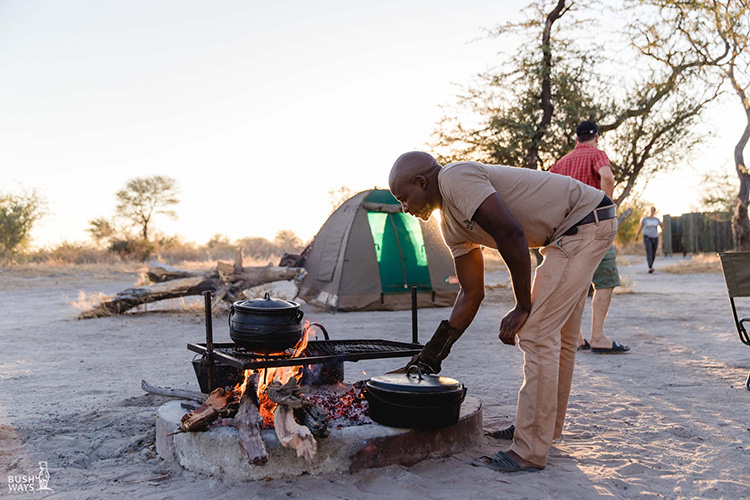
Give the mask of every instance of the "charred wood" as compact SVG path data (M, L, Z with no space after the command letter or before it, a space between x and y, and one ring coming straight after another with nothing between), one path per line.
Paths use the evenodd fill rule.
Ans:
M222 388L218 388L211 392L211 393L203 404L195 410L188 413L182 417L180 426L177 432L184 432L203 431L208 430L210 424L220 416L229 411L230 405L236 401L237 393L234 391L228 391Z
M270 400L280 405L293 409L298 421L304 424L311 432L313 436L322 438L326 437L331 433L327 426L330 418L326 412L316 404L303 396L303 389L298 386L296 379L292 377L283 385L277 382L272 382L267 389L267 394Z
M255 395L254 385L249 382L247 388L241 399L238 411L234 419L239 435L239 442L251 465L262 465L266 463L268 459L268 454L262 439L261 434L263 420L259 412L258 404Z

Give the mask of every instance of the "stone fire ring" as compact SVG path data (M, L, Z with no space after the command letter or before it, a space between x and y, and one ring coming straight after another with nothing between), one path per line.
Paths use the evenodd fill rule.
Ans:
M458 423L452 426L438 429L420 430L387 427L376 423L332 429L329 437L317 439L317 454L309 465L292 450L283 448L273 430L264 430L261 434L269 456L266 465L254 466L249 463L239 444L237 430L233 427L213 427L205 432L191 432L167 436L178 428L182 417L188 411L181 407L180 401L170 401L157 409L156 436L156 448L159 455L167 461L176 461L187 470L230 480L252 480L298 476L306 473L317 474L336 472L354 473L364 469L382 467L394 464L412 465L424 459L449 456L479 445L483 436L482 423L482 406L479 399L467 395L462 405Z

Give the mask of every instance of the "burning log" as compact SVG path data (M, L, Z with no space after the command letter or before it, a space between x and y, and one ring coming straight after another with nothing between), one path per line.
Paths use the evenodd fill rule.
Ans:
M325 438L331 433L327 426L330 418L326 412L319 406L304 396L303 391L297 384L296 378L292 377L283 385L277 382L272 382L267 389L267 394L270 400L277 404L289 407L295 409L294 413L298 420L308 427L314 436Z
M139 305L156 302L167 299L197 295L209 290L225 301L232 303L237 293L243 290L266 283L285 280L298 279L305 271L301 268L292 268L268 266L244 268L236 264L219 263L214 271L202 273L193 273L161 264L152 264L149 269L148 277L157 283L151 285L126 289L91 309L80 313L77 319L87 319L121 314Z
M203 404L195 410L184 415L181 420L181 425L176 433L182 432L205 431L209 428L211 423L219 417L222 413L226 413L232 403L236 402L236 398L238 394L234 391L227 391L222 388L217 388L211 393Z
M301 418L303 422L310 430L315 437L324 438L330 434L330 430L328 427L328 423L330 419L329 415L319 406L311 403L309 407L303 408ZM296 412L298 416L299 418L299 412Z
M238 430L239 436L239 442L249 461L253 465L262 465L266 463L268 459L268 455L260 433L262 428L263 420L259 412L259 408L254 395L253 384L248 381L248 389L246 389L240 401L240 405L237 413L235 417L235 426Z

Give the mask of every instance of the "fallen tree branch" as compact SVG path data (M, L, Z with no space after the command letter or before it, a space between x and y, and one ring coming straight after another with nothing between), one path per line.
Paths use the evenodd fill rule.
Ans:
M177 279L200 276L207 277L218 277L216 271L202 272L189 271L180 269L157 261L154 261L149 264L147 271L147 278L153 283L159 283Z
M201 403L205 402L207 398L204 394L199 392L165 387L153 386L143 379L141 382L141 388L146 392L152 394L164 396L197 401Z
M220 273L216 271L189 276L140 287L129 288L120 292L91 309L79 314L78 319L85 319L110 316L120 314L140 305L168 299L189 296L199 295L207 291L214 293L221 291L224 300L233 301L238 291L269 282L296 279L305 271L300 268L275 267L270 265L263 267L242 268L240 272L230 274ZM154 276L160 279L166 277L168 273L164 273ZM230 263L229 268L235 269ZM227 269L225 264L221 269ZM170 276L177 275L171 272Z

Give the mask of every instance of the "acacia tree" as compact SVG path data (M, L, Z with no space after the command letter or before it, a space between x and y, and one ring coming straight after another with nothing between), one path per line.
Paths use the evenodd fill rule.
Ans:
M567 0L533 2L526 11L532 15L526 22L501 26L496 33L500 37L514 32L525 37L520 50L501 65L505 71L491 71L480 75L482 85L459 96L459 105L477 116L479 124L473 127L464 125L456 117L448 117L439 123L434 146L450 152L439 155L442 162L468 156L484 162L547 169L575 144L573 131L580 120L591 119L598 122L612 160L616 183L615 202L619 204L630 195L637 180L647 181L654 173L677 163L703 139L691 133L693 125L705 107L716 95L689 92L695 73L701 64L687 59L644 57L636 77L621 77L605 70L598 61L604 49L592 40L609 38L610 33L599 29L595 20L582 18L594 2L578 2L575 10ZM585 48L575 40L586 40ZM632 66L632 61L621 62Z
M740 182L732 219L732 225L735 250L750 250L750 221L748 217L748 198L750 194L750 176L744 161L744 150L750 138L750 104L747 93L750 85L750 74L746 71L750 63L750 6L746 0L708 0L687 2L676 0L630 0L634 8L645 7L655 9L659 15L645 22L639 22L643 46L657 51L665 44L676 47L676 51L687 54L695 61L702 64L704 84L720 89L728 87L737 96L745 115L745 125L734 148L734 159L735 169Z
M34 225L44 214L44 202L34 190L19 194L0 194L0 259L10 259L30 243L30 233Z
M161 214L176 219L177 213L168 207L179 203L177 196L177 180L164 176L151 176L153 177L137 178L128 181L125 188L116 193L117 202L116 215L129 221L133 226L138 227L144 241L148 241L149 229L154 216Z
M566 0L556 0L551 7L544 1L531 3L525 10L528 16L525 21L500 25L490 35L499 38L518 36L522 38L521 49L502 62L497 69L480 74L478 83L467 87L458 98L458 107L471 115L476 124L469 125L452 110L447 110L433 135L434 141L431 146L439 152L438 160L445 163L468 157L487 163L548 169L557 158L572 148L574 141L570 133L581 120L602 114L594 96L599 86L594 74L588 70L594 63L587 52L579 49L573 37L558 27L563 16L571 17L572 8ZM574 26L578 21L571 19Z

